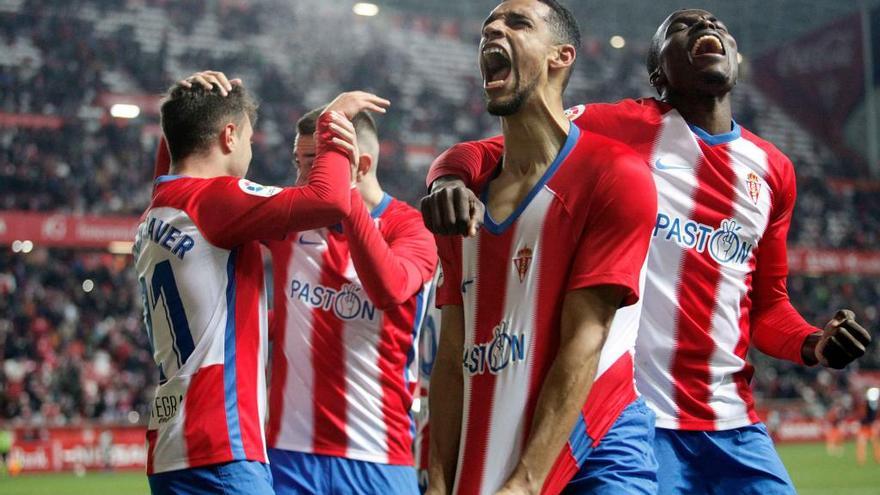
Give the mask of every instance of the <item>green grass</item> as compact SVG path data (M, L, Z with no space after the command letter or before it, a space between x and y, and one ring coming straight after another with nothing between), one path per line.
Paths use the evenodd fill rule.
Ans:
M858 466L855 461L855 448L853 443L847 443L843 457L831 457L825 454L824 445L816 444L788 445L779 447L779 452L794 481L800 495L880 495L880 466L869 459L867 466ZM112 473L100 473L96 472L80 477L69 474L24 475L14 478L0 477L0 495L99 495L108 494L133 495L149 493L145 475L140 472Z
M149 490L146 476L143 472L129 472L113 473L96 472L88 473L81 477L71 474L37 474L21 475L14 478L0 477L0 494L7 495L100 495L109 494L128 495L149 494Z
M800 444L779 446L778 450L798 490L799 495L880 495L880 464L874 463L870 456L865 466L859 466L855 459L855 444L851 442L845 445L844 456L834 457L827 455L823 444Z

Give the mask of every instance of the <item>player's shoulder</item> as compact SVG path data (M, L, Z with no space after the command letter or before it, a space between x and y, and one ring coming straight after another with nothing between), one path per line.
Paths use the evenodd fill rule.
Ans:
M650 173L650 169L643 157L629 145L612 137L586 130L581 130L578 142L572 152L576 160L593 165L597 173L605 173L631 169L636 172Z
M386 205L377 207L382 211L374 212L373 216L380 219L380 223L389 226L394 226L416 222L423 225L420 211L407 203L401 200L391 196L387 196L388 200Z
M571 195L589 201L591 196L610 190L617 190L616 184L627 183L633 191L647 189L654 184L650 168L642 156L625 143L610 137L593 132L581 130L579 136L558 176L554 176L554 185L559 191L570 190Z
M792 162L788 156L780 150L776 145L769 141L762 138L745 127L740 126L741 132L741 138L747 141L761 150L766 154L767 159L768 171L771 177L777 177L783 180L794 176L794 167Z
M790 162L790 160L776 145L769 141L762 138L750 130L740 125L741 133L741 138L751 143L759 148L767 154L769 160L776 162Z
M567 114L571 120L580 122L595 118L620 117L629 117L641 119L653 117L658 119L671 110L671 106L654 98L640 98L636 99L628 98L616 102L602 103L593 103L582 105L578 105L567 110Z

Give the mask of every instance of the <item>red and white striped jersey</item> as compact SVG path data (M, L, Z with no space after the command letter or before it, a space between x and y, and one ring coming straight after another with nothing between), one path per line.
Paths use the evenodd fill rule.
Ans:
M269 188L234 176L205 179L176 176L159 176L152 201L138 228L134 250L136 268L144 301L144 318L160 378L153 401L148 432L148 474L245 459L266 462L263 425L265 416L267 331L266 306L260 249L257 239L282 237L288 230L328 216L318 212L307 217L302 210L307 188ZM345 168L338 168L337 188L347 196ZM299 223L294 217L309 219Z
M333 133L329 126L329 114L318 119L317 154L307 185L291 188L266 187L241 178L225 176L207 179L164 175L156 177L152 200L138 227L133 252L144 308L144 320L159 377L147 432L147 474L152 474L238 460L267 461L264 439L267 337L267 311L259 240L283 238L287 232L331 224L349 211L349 159L330 144ZM167 173L171 160L163 137L155 163L156 175Z
M652 165L658 197L658 210L649 257L647 282L636 356L637 387L657 414L657 427L690 430L726 430L758 422L749 383L753 370L746 360L754 323L749 318L753 309L752 290L758 281L784 279L787 269L785 241L795 200L795 178L792 164L777 148L734 123L729 133L714 136L690 125L670 106L653 98L574 107L567 112L578 126L627 143ZM474 178L490 173L488 167L474 169L474 165L501 155L500 138L469 145L480 158L448 160L431 171L429 180L452 173ZM797 338L781 343L780 337L762 336L771 346L788 346L791 360L799 360ZM814 329L804 325L797 329L801 339Z
M625 290L624 306L617 313L600 356L597 375L574 430L598 443L626 405L636 399L632 356L641 306L638 301L645 270L645 261L656 208L655 192L647 164L627 147L571 125L567 140L549 169L508 219L498 223L487 213L483 227L475 238L437 237L444 275L437 292L437 305L462 305L465 319L462 359L464 384L462 429L454 492L460 494L495 493L512 473L527 441L542 384L558 350L563 303L567 292L592 286L615 285ZM545 492L557 492L578 469L568 461L574 457L568 444L544 486ZM488 185L478 184L475 189L487 195Z
M287 240L266 243L272 254L274 278L274 302L271 332L273 342L268 443L271 448L333 456L386 464L413 465L412 444L415 429L410 413L416 381L414 365L418 332L426 310L424 299L437 263L436 247L419 214L413 207L387 196L369 213L357 192L352 193L352 214L340 226L301 232Z

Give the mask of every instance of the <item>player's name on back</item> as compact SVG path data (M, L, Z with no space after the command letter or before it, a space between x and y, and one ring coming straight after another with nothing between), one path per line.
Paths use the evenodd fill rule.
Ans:
M139 240L148 239L163 248L168 250L180 259L184 258L185 254L195 246L195 242L192 237L183 233L172 225L160 219L153 217L148 217L146 221L141 224L141 228L146 230L139 235ZM141 247L139 244L135 246L135 253L140 251Z

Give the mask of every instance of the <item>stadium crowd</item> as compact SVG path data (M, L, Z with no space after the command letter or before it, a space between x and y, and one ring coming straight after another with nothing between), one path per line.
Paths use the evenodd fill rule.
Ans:
M133 121L109 118L100 103L102 94L158 94L172 82L198 68L216 68L244 79L262 101L250 178L267 183L290 183L294 177L290 149L296 118L344 88L366 88L395 102L379 122L382 141L381 180L391 194L412 203L423 194L423 178L430 159L451 143L497 133L497 122L485 113L477 77L459 79L459 98L417 74L415 62L399 41L407 36L382 36L387 27L363 22L353 28L360 42L346 56L322 57L323 34L310 16L333 16L309 1L295 6L278 2L277 8L290 10L298 29L291 29L249 2L86 1L28 0L18 9L0 8L0 209L139 215L148 204L153 157L157 141L156 115L148 111ZM54 425L89 420L110 422L144 421L155 375L139 309L140 303L129 257L39 247L29 254L0 253L0 417L23 423ZM880 243L880 194L870 187L831 180L848 175L846 164L827 160L805 167L799 178L799 196L789 240L794 245L835 248L876 248ZM610 100L648 94L641 46L615 50L596 40L589 40L580 58L568 103ZM823 325L838 307L852 306L867 329L879 329L880 280L867 278L793 276L788 286L796 307L815 325ZM842 388L816 385L822 383L846 384L846 373L806 370L757 356L756 383L758 397L793 398L829 397ZM475 30L457 29L421 18L401 16L392 21L397 32L447 38L470 47ZM259 31L270 37L285 31L286 56L249 49L239 53L210 47L221 40L241 41ZM110 25L104 20L109 12L155 12L175 22L151 38L128 24ZM741 124L760 129L760 117L747 99L738 102ZM14 115L49 115L56 121L10 126ZM880 368L880 351L876 343L859 365L864 368ZM205 38L199 45L181 40Z

